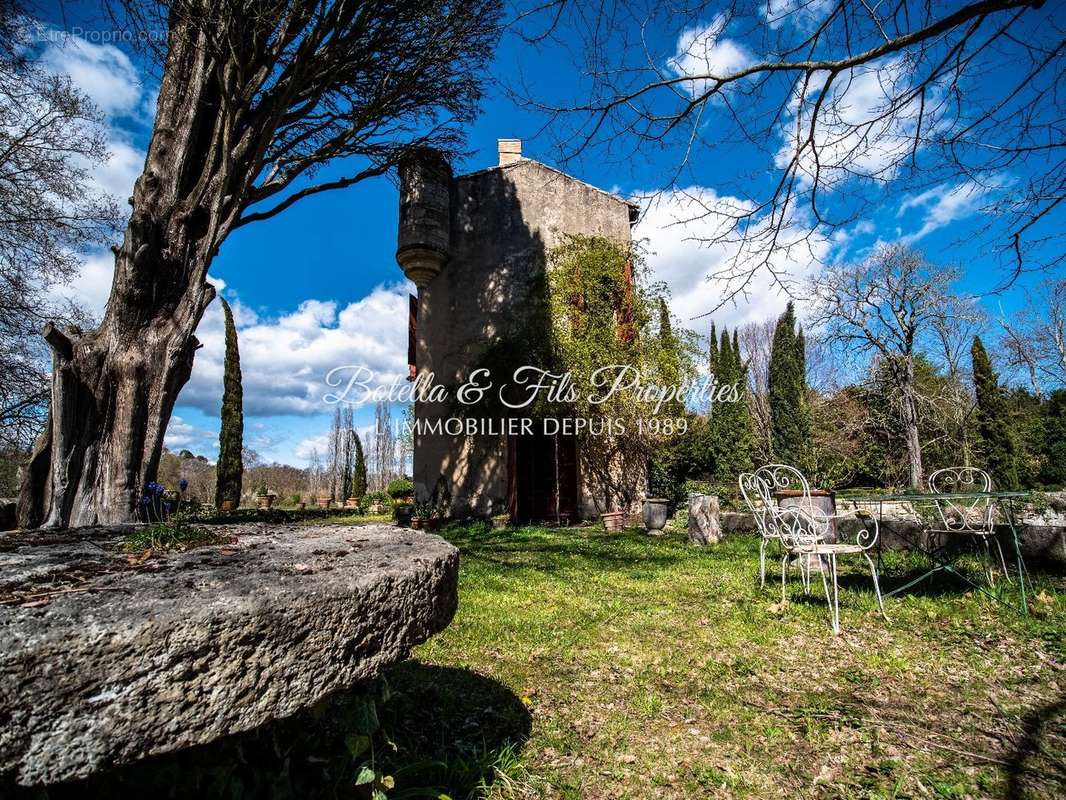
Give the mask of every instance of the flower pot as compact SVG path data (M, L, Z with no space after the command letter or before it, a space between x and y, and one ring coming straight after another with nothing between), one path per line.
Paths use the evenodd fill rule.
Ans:
M346 509L355 509L359 507L359 500L351 497L345 500L344 507Z
M492 525L493 529L499 529L506 528L510 523L510 518L509 514L501 514L492 516Z
M275 498L274 495L259 495L257 498L257 507L260 509L269 509L273 504Z
M237 501L229 499L229 500L222 500L221 510L224 512L228 512L236 510L237 506Z
M661 532L665 526L668 516L668 501L663 498L648 498L643 502L642 517L645 528L648 533L657 534Z
M601 519L606 531L618 531L622 529L625 518L624 512L618 511L601 513Z
M398 505L395 510L395 516L398 525L410 525L413 515L413 509L411 505Z
M380 503L374 503L368 509L370 514L379 515L385 513L386 509L384 505Z
M302 501L296 504L296 509L300 511L302 511L306 509L306 502Z
M330 507L331 499L327 496L319 496L316 500L317 506L321 509L327 509Z
M424 529L426 521L423 517L411 517L410 524L413 529L419 530Z

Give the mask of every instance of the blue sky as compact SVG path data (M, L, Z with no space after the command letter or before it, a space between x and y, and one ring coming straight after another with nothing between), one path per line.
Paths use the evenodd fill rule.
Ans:
M327 193L300 202L277 218L238 229L224 245L210 272L236 310L245 380L246 443L267 459L302 465L313 446L322 446L332 408L321 401L324 373L333 365L364 364L385 372L406 370L406 285L394 259L398 199L394 184L379 178L344 191ZM858 255L878 241L909 239L936 261L960 264L965 270L964 290L980 293L998 280L986 247L972 236L981 223L978 198L964 186L942 185L919 194L885 192L884 202L848 231L847 241L825 241L821 253L828 260ZM154 108L154 81L132 54L95 34L44 44L44 57L56 71L67 72L99 103L110 124L112 162L96 176L101 186L124 198L141 168ZM682 195L668 192L647 205L636 235L647 239L651 268L674 292L673 312L684 321L712 309L722 290L703 279L729 253L704 249L687 240L701 231L668 224L684 213ZM205 346L198 354L192 380L179 397L167 444L213 457L216 453L222 353L221 310L215 302L197 331ZM497 138L523 138L525 156L558 164L550 133L539 135L546 118L519 107L498 86L490 85L480 117L468 132L469 155L455 168L458 173L495 164ZM521 73L534 91L560 100L581 94L580 68L562 42L535 50L505 35L492 70L493 78L512 81ZM611 159L600 150L568 164L565 169L583 180L626 196L641 196L659 188L676 155L666 152L643 154L638 158ZM726 146L708 149L683 179L689 193L710 201L722 198L739 179L769 182L774 174L764 154ZM110 287L111 257L104 242L99 252L87 254L83 277L65 290L100 310ZM721 309L714 317L719 326L766 318L779 312L787 298L763 282L746 303ZM1023 305L1033 280L1025 279L1010 292L985 301L990 313L1011 313ZM668 63L690 31L681 27L652 34L648 43ZM107 30L108 26L75 18L67 7L65 29ZM717 124L712 118L700 131L705 141L714 142ZM369 426L372 411L362 407L355 412L358 425ZM709 318L690 323L702 334L709 326ZM51 30L63 29L54 15ZM799 273L812 265L796 263Z

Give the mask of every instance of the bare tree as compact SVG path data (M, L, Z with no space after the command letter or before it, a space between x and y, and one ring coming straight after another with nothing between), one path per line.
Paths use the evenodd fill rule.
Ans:
M92 188L90 170L106 160L107 152L101 115L67 77L50 74L34 57L18 24L20 9L6 0L0 1L0 149L0 450L28 451L45 420L48 406L48 354L38 334L48 319L61 319L68 324L85 323L85 315L73 305L55 300L50 290L76 276L80 267L78 251L115 231L120 216L115 201Z
M811 327L844 358L877 357L899 391L899 416L905 434L908 480L911 488L919 488L923 477L922 446L919 436L922 398L917 395L915 380L915 360L918 352L934 350L938 328L975 319L977 312L972 302L954 295L951 288L958 276L958 270L931 265L919 252L897 245L881 248L862 264L832 266L811 281L808 290L814 304Z
M1029 307L1013 320L1003 316L1000 321L1004 332L1000 343L1007 355L1008 363L1012 368L1024 371L1035 394L1043 396L1047 386L1058 387L1066 386L1066 279L1046 281L1040 291L1031 294Z
M193 333L215 292L205 279L212 260L232 230L274 217L302 199L382 175L413 149L430 145L453 154L461 143L462 125L475 115L484 67L496 42L499 0L451 3L440 0L317 0L296 3L279 0L173 0L163 3L128 0L120 6L130 24L167 30L156 115L143 172L130 199L132 209L122 245L115 248L114 283L101 327L86 333L49 326L44 335L53 352L52 424L37 448L19 501L22 524L95 524L129 519L143 485L156 471L166 427L178 393L189 377L198 342ZM320 175L328 162L343 162L341 177Z
M597 158L642 164L635 154L673 154L674 168L664 188L688 187L693 163L732 158L735 147L756 156L756 166L715 187L734 196L712 205L692 196L692 218L713 217L713 242L734 244L737 255L714 275L728 283L725 301L747 291L755 275L768 270L783 289L792 291L788 264L819 259L826 238L868 218L871 209L883 203L886 185L902 191L963 191L986 212L988 238L1004 255L1004 285L1034 264L1034 250L1061 264L1063 225L1054 216L1066 198L1066 146L1064 120L1066 33L1058 4L1037 0L803 0L659 3L654 0L615 0L596 4L551 0L519 18L519 28L531 42L545 42L563 29L580 43L575 60L588 77L572 101L543 96L517 81L513 94L551 115L551 128L565 157L575 157L595 147Z

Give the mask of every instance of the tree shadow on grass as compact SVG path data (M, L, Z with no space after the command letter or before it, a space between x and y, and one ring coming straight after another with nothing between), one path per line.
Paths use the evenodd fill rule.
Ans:
M525 704L504 684L469 670L429 665L410 660L393 668L387 676L395 694L382 711L382 725L391 740L392 749L382 758L395 777L398 791L431 788L458 800L476 795L479 789L501 778L519 783L523 776L518 756L530 733L531 715Z
M1004 796L1008 798L1066 797L1066 695L1060 695L1057 700L1030 712L1023 721L1023 731L1009 758L1009 764L1005 769L1007 773L1007 784Z
M468 670L426 665L411 661L387 669L385 678L338 693L293 716L211 742L95 774L84 780L33 788L15 787L0 777L0 798L15 800L90 800L94 798L196 798L202 800L303 800L370 799L371 785L355 785L363 768L371 768L378 777L393 776L396 792L387 795L468 798L503 775L510 778L520 769L517 756L529 734L531 717L523 702L501 683Z

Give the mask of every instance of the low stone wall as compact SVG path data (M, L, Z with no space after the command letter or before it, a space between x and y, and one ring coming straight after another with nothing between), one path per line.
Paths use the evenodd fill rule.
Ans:
M1024 558L1033 560L1066 563L1066 524L1046 524L1047 516L1024 518L1018 527L1019 542ZM897 517L887 517L880 522L881 546L886 549L904 550L913 548L918 543L925 544L923 531L915 522ZM736 533L757 533L754 517L751 513L722 512L722 531ZM840 520L840 528L844 538L852 540L864 524L858 517L852 515ZM997 534L1005 548L1010 544L1009 528L1000 525Z
M12 779L25 786L80 778L100 769L206 742L291 715L327 695L373 676L449 624L457 607L458 551L437 536L382 525L359 527L228 526L214 529L237 541L139 561L128 559L119 546L122 529L0 535L0 783Z

